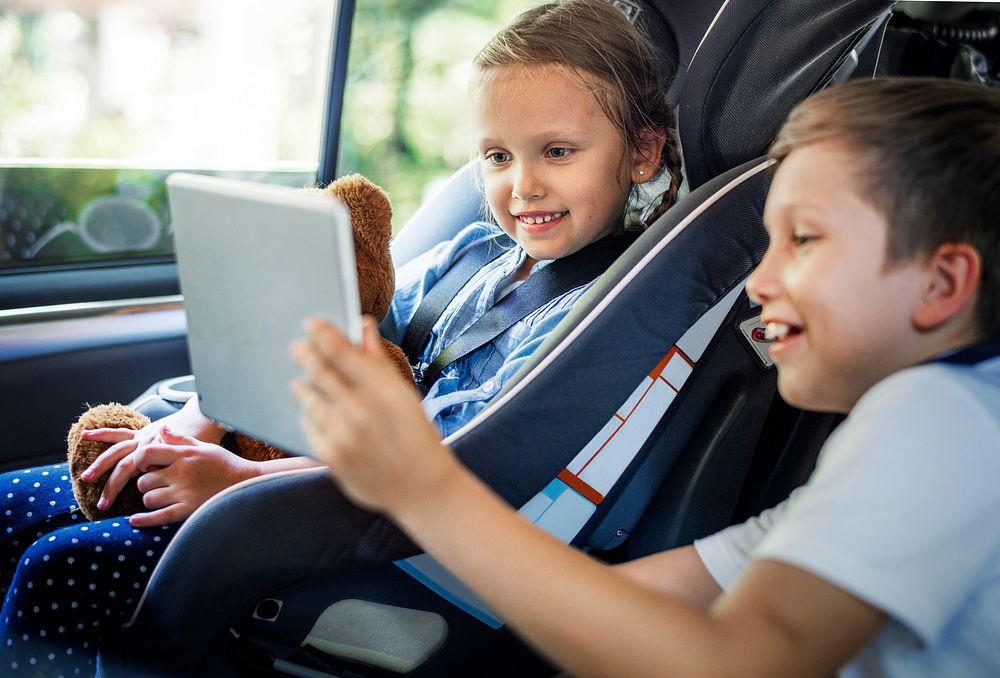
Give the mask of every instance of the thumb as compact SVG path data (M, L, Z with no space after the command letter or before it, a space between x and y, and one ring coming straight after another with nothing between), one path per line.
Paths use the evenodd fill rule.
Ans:
M361 348L364 353L371 355L382 355L384 351L380 341L381 337L378 331L375 320L369 316L363 318L362 331Z

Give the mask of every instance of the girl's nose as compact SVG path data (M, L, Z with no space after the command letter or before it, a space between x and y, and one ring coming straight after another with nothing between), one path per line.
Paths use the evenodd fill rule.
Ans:
M538 199L544 195L544 190L537 174L527 163L521 163L515 168L514 173L512 189L513 198L523 201L529 201Z

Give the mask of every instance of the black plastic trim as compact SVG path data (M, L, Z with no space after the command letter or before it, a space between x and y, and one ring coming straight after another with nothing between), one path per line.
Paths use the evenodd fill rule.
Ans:
M0 276L0 306L1 310L59 304L174 295L179 294L176 263L166 263L78 268L65 270L26 271L17 275Z
M317 184L325 185L337 177L344 97L347 82L350 41L356 4L355 0L339 0L335 14L331 44L330 79L327 94L327 105L324 115L324 123L317 174Z

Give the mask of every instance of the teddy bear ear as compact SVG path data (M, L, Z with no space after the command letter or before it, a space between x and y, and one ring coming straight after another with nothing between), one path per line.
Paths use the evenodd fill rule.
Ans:
M361 175L353 174L338 179L327 186L327 190L338 198L349 210L356 241L367 249L378 252L387 247L391 236L392 220L392 209L388 196L383 189Z

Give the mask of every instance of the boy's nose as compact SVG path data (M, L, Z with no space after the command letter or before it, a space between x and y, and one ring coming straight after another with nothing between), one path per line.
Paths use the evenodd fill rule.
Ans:
M748 296L753 303L761 304L777 296L780 286L775 270L776 266L775 257L770 254L770 250L767 251L761 261L748 278L745 285Z

